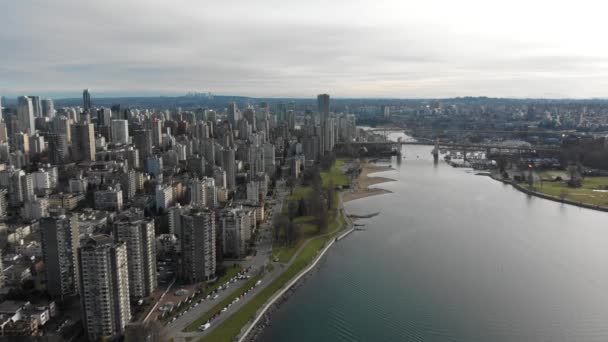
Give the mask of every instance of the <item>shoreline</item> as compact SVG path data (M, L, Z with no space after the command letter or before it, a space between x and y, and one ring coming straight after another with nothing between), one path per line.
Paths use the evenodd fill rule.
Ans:
M344 206L344 203L367 197L389 193L393 191L377 188L368 188L372 185L395 181L394 179L383 177L369 177L371 173L393 170L393 168L388 166L380 166L366 162L361 163L361 171L351 186L355 189L340 192L340 210L346 221L345 227L336 233L336 237L329 242L329 245L325 246L315 260L300 273L284 288L282 293L273 298L271 303L265 304L264 312L254 320L254 323L247 328L245 334L239 337L237 341L248 341L252 342L257 341L265 329L272 324L271 317L290 296L311 276L317 268L316 264L321 261L325 254L335 243L354 231L353 226L353 219L350 218Z
M370 188L370 186L383 183L395 181L395 179L384 177L378 177L370 176L370 174L392 170L395 170L391 167L387 166L380 166L366 162L361 162L361 171L354 182L351 190L343 192L343 203L345 203L359 199L382 194L392 193L392 191L380 188Z
M587 209L605 212L608 212L608 207L604 207L597 205L588 204L580 202L573 201L568 199L564 199L535 191L528 189L521 185L511 180L508 180L497 177L495 175L487 173L481 173L478 175L487 176L496 181L513 186L517 190L530 196L534 196L540 198L564 204L567 204Z

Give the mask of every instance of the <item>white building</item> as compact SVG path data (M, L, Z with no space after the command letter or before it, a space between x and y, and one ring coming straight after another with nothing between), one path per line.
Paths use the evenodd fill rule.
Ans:
M17 111L17 116L19 125L18 127L20 132L23 132L29 135L33 135L35 132L35 123L33 103L31 98L26 96L21 96L18 98Z
M117 241L125 243L127 247L129 278L129 292L132 299L140 299L151 295L157 286L155 233L153 220L144 220L142 214L137 216L133 215L120 217L114 225L115 236Z
M161 209L165 210L170 207L174 203L173 194L173 188L170 184L164 185L159 184L156 188L155 194L156 204L156 209L157 211Z

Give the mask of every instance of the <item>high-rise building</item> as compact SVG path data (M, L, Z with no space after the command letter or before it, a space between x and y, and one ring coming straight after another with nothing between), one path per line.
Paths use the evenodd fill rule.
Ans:
M227 110L228 118L229 122L231 123L233 127L235 127L240 118L240 112L235 102L230 102L228 106L228 112Z
M85 113L90 112L91 108L92 110L92 105L91 98L90 89L84 89L83 92L83 108Z
M32 101L33 114L35 118L37 117L41 117L42 115L42 107L41 100L39 96L28 96Z
M11 206L16 207L21 206L24 202L34 199L34 194L33 177L31 174L27 174L22 170L18 170L14 171L9 171L10 178L8 186L9 194L9 202Z
M190 205L197 207L203 208L207 207L207 186L204 180L196 179L192 179L189 184L188 190L190 197Z
M71 136L70 119L65 116L61 115L57 116L56 115L52 122L51 129L52 133L61 134L65 135L68 144L70 144L72 140Z
M60 165L65 163L69 158L68 144L66 136L63 134L48 134L47 136L48 144L49 160L51 164L56 165Z
M240 207L226 210L222 215L221 219L222 225L222 245L224 254L237 258L242 258L246 256L247 252L247 244L251 236L251 225L250 216Z
M145 161L148 157L152 155L153 150L152 137L151 131L147 129L142 129L133 131L133 142L135 146L139 151L140 161L143 166Z
M180 215L181 225L181 234L178 238L180 242L182 254L178 269L180 278L184 281L190 283L194 283L209 280L214 278L216 269L216 238L215 213L209 210L193 209L188 212L184 212Z
M20 96L18 99L17 109L18 129L21 132L23 132L29 135L33 135L35 131L35 127L34 110L32 101L30 97L24 96Z
M44 264L45 268L47 292L54 297L62 298L76 294L79 289L77 251L80 246L78 216L74 215L70 217L63 216L42 219L40 223L41 240Z
M224 150L222 155L223 159L222 164L226 173L226 178L227 188L230 192L236 189L236 167L235 152L232 148L228 148Z
M217 191L215 184L215 179L213 178L207 178L207 176L204 180L206 188L206 194L207 198L206 202L208 208L215 208L218 206Z
M263 147L264 171L270 175L273 175L275 171L276 166L275 161L275 148L274 144L267 143L263 145Z
M14 135L14 139L15 149L21 151L25 154L28 154L30 151L30 146L29 137L30 137L27 133L21 132L18 133Z
M42 115L45 117L50 118L52 119L55 115L54 101L51 99L43 99L42 102Z
M129 292L132 299L138 299L150 296L157 286L156 267L156 252L154 222L153 220L145 220L142 213L128 212L120 216L118 220L114 223L115 235L117 241L125 243L127 248L129 279Z
M111 109L107 108L100 108L97 112L97 125L100 126L110 126L110 124L112 120L112 113Z
M165 210L170 207L174 203L174 199L173 188L170 184L164 185L158 184L155 191L156 207L157 211L163 209L161 210Z
M72 126L72 147L73 157L74 161L96 161L96 151L95 138L94 125L90 123L83 123L81 124L77 124Z
M112 141L117 144L125 145L129 143L129 139L128 122L127 120L111 120L111 133Z
M152 146L161 146L162 142L162 127L163 121L156 118L155 117L152 121Z
M123 333L126 326L131 318L129 299L129 278L127 249L125 243L115 243L108 235L97 235L91 237L85 244L78 249L78 257L82 322L89 340L96 341L100 339L113 338Z
M318 110L321 119L328 116L330 111L330 96L327 94L321 94L317 96Z

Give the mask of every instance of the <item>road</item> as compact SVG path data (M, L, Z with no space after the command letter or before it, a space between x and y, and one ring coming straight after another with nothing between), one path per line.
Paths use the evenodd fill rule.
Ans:
M260 285L238 302L232 305L228 310L213 321L211 327L205 332L196 331L187 333L182 331L187 326L212 308L218 303L231 294L246 282L242 280L232 283L228 289L218 293L218 298L214 300L205 300L194 307L190 309L175 321L166 326L166 331L168 335L175 342L183 342L192 337L198 338L208 333L238 310L246 303L275 279L282 273L286 266L278 263L273 263L275 266L272 272L265 274ZM252 270L248 273L251 275L255 274L271 261L272 245L272 229L273 223L281 213L283 204L288 192L285 186L285 182L277 182L275 199L275 204L269 213L270 217L266 222L261 224L258 228L258 241L256 245L257 254L251 258L238 262L244 267L252 266Z

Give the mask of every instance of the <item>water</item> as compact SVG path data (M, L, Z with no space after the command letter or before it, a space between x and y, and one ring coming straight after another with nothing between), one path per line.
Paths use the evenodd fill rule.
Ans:
M527 196L502 183L442 164L434 168L430 153L431 147L408 145L403 163L391 162L397 170L380 174L398 181L378 185L394 193L362 199L346 204L348 211L360 214L381 211L380 215L366 221L368 230L354 233L334 246L313 274L272 317L272 326L265 330L261 341L593 341L608 341L608 213L598 212Z

